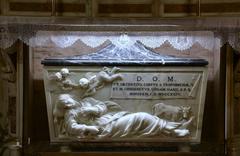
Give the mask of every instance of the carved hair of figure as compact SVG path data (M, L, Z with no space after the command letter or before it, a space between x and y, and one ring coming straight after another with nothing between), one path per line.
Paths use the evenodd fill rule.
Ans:
M160 103L153 105L152 111L154 115L158 116L165 119L172 121L180 121L186 119L184 120L188 120L190 116L191 108L191 107L182 106L178 107L180 106L175 106L167 105L163 103Z
M122 75L120 74L116 74L116 72L120 70L120 68L114 67L112 69L107 67L103 67L103 70L96 74L90 73L90 72L86 74L86 77L88 78L82 78L79 80L79 84L82 88L86 88L85 95L84 93L83 97L86 97L94 94L96 91L97 90L101 88L105 85L105 83L113 82L113 81L118 79L122 79Z
M71 108L72 108L78 104L80 104L77 101L73 100L72 96L69 94L60 94L57 98L57 100L54 106L53 113L54 116L57 117L63 117L65 113L65 110Z
M64 118L67 133L71 136L75 136L83 138L93 138L97 139L108 138L121 138L128 137L126 138L135 137L148 137L166 135L172 135L178 137L184 137L190 133L187 127L192 123L193 117L184 123L176 122L171 122L145 112L139 112L133 113L121 110L114 111L110 110L108 104L117 106L115 105L119 105L113 102L102 102L98 100L88 97L81 100L79 107L77 107L66 112Z
M80 105L80 103L79 103L73 99L71 95L67 94L61 94L58 96L53 109L53 117L55 126L58 126L58 133L64 133L64 126L63 122L66 111L70 110L68 109L72 109L74 108L78 105Z

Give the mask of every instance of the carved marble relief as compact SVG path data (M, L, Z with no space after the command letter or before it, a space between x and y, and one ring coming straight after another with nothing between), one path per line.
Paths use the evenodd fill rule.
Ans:
M0 123L1 129L0 131L1 135L0 155L5 155L14 153L16 155L20 151L22 139L21 127L22 123L22 111L21 113L22 107L22 77L20 76L22 73L22 64L21 51L17 50L18 44L16 44L9 48L4 50L0 49L0 101Z
M52 115L55 132L58 138L75 137L81 139L94 139L92 140L127 138L147 138L158 137L162 138L166 137L181 138L188 137L191 133L190 127L192 127L196 116L192 113L190 106L174 106L163 103L157 103L153 104L151 112L138 111L132 112L123 108L121 103L114 101L114 99L105 100L98 99L94 96L109 84L112 85L113 83L122 82L126 79L126 75L120 73L121 69L117 67L109 68L104 66L102 70L96 73L88 72L84 76L77 79L72 78L75 76L70 77L70 75L76 75L76 73L72 72L67 68L63 68L56 72L49 75L48 79L51 83L55 83L59 90L63 90L55 93L55 99L52 105ZM73 91L77 91L78 95Z
M124 38L120 38L119 45L109 44L94 53L83 55L45 58L42 62L44 66L44 77L51 142L58 142L78 140L93 141L138 141L142 140L146 141L171 142L200 142L205 95L207 79L207 61L202 59L194 58L183 58L172 56L159 54L150 49L139 42L129 45Z
M1 66L0 64L1 69L1 73L0 78L2 82L3 83L1 87L2 87L3 95L2 99L3 101L2 105L3 110L1 111L0 112L4 114L3 116L8 119L9 131L10 134L15 135L16 135L17 131L17 124L16 120L17 114L17 103L16 98L17 100L17 94L16 89L17 91L16 72L17 71L16 67L17 61L16 63L17 57L17 53L15 49L13 48L9 48L11 49L4 50L0 50L0 54ZM8 112L7 113L7 114L4 113Z
M0 56L2 61L2 65L1 70L4 74L3 74L2 78L9 81L10 82L15 82L16 80L16 56L17 58L16 51L14 50L0 50Z

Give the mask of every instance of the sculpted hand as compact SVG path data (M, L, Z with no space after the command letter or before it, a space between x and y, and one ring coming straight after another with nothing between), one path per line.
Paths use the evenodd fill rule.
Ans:
M118 78L119 79L121 80L125 77L121 74L116 74Z
M90 134L97 134L99 131L97 127L95 126L87 126L86 128L86 132Z

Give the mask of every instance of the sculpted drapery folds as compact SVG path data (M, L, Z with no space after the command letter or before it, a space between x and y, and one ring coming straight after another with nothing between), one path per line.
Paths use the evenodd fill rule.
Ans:
M134 137L149 137L159 135L171 135L181 137L185 136L189 134L189 130L184 127L189 124L190 124L193 118L188 121L184 123L176 122L171 122L145 112L140 112L132 113L127 111L123 111L119 105L113 102L109 101L102 102L93 98L89 97L83 99L79 102L73 100L71 96L67 94L60 95L58 104L65 105L65 112L63 117L65 134L69 136L76 136L80 138L94 138L98 139L105 138L121 138L125 137L129 138ZM63 96L68 99L63 100L62 98ZM73 104L69 104L70 101Z

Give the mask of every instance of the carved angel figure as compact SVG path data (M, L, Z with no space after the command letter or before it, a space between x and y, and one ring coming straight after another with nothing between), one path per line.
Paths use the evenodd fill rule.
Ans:
M187 121L183 123L175 122L171 122L145 112L140 112L132 113L127 111L123 111L119 105L111 101L107 101L103 102L89 97L83 99L79 102L75 101L70 95L64 97L72 100L59 100L58 102L64 103L71 101L74 103L74 107L69 108L65 111L64 118L64 125L66 133L70 136L74 136L87 139L92 138L96 139L119 138L144 137L148 137L166 135L172 135L178 137L183 137L189 134L189 130L187 128L191 123L193 119L192 118ZM61 105L67 105L63 104Z
M104 83L108 83L118 79L122 79L122 75L117 73L120 69L121 68L113 67L114 68L103 67L103 70L101 71L96 74L90 72L86 73L86 78L82 78L79 80L79 84L76 83L72 81L69 77L70 73L68 69L67 68L63 68L58 72L57 72L49 77L50 80L56 81L63 90L81 89L85 89L85 93L84 93L83 97L86 97L94 94L96 91L97 90L101 88L106 84Z
M105 84L106 83L108 83L118 79L122 79L122 75L117 73L120 69L121 68L113 67L112 69L107 67L103 67L103 70L96 74L94 74L90 72L86 74L86 78L81 78L79 81L79 86L87 90L85 92L83 96L84 97L86 97L94 94L98 89L102 88Z
M79 85L73 82L69 77L70 73L68 69L67 68L63 68L58 72L57 72L53 75L50 76L50 80L54 80L54 81L58 82L58 83L64 91L65 90L72 90L73 88L77 88Z

